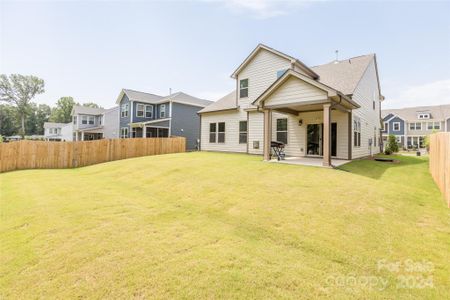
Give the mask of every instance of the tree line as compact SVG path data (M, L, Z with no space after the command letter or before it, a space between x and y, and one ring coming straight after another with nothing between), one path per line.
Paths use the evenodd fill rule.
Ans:
M51 106L46 104L38 104L31 101L35 96L45 92L44 86L45 86L44 80L32 75L28 76L17 74L12 74L8 76L3 73L0 77L0 136L25 135L44 135L44 122L48 122L67 123L71 122L71 114L73 106L80 105L71 97L62 97L57 101L55 106ZM99 108L100 106L92 102L82 104L83 106Z

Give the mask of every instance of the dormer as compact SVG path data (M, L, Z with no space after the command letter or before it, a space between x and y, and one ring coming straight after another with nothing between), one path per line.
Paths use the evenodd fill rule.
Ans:
M430 119L431 117L430 113L426 112L419 112L417 115L417 117L418 119L423 120Z
M253 102L270 86L289 69L294 70L312 79L318 79L318 75L304 64L297 59L264 45L259 44L232 74L231 77L237 80L237 89L236 93L237 105L244 109L250 107Z

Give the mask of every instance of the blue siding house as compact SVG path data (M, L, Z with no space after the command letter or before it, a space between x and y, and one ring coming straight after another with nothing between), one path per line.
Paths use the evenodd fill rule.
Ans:
M405 140L406 122L400 117L394 114L390 113L383 118L383 124L382 131L384 144L386 144L387 138L387 136L391 135L395 136L399 145L399 147L404 147L405 145Z
M168 96L161 96L153 94L126 89L122 89L116 102L119 106L119 134L120 138L162 137L179 136L186 137L186 146L189 151L197 148L197 140L200 139L200 118L197 112L213 102L188 95L182 92L178 92Z

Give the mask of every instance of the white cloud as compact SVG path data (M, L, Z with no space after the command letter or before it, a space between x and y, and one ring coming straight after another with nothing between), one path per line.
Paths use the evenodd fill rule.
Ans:
M242 14L243 13L250 13L254 17L260 19L266 19L286 15L294 9L302 8L313 2L319 2L310 0L309 1L301 0L217 0L211 2L218 2L222 3L228 9L234 13Z
M384 103L383 108L397 108L417 106L434 105L446 104L450 104L450 79L446 79L424 84L408 87L404 90L399 93L397 97L393 97L391 98L387 97Z

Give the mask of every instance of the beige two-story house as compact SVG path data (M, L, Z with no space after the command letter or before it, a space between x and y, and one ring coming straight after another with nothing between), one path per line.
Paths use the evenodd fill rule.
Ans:
M208 151L221 151L238 152L263 155L265 160L269 160L271 155L271 141L278 141L285 144L285 155L296 157L322 157L324 166L329 166L332 158L348 160L367 156L380 152L380 105L382 100L376 58L374 54L360 56L313 67L309 67L298 59L264 45L259 44L231 75L236 82L236 90L232 92L200 111L201 119L201 149Z

